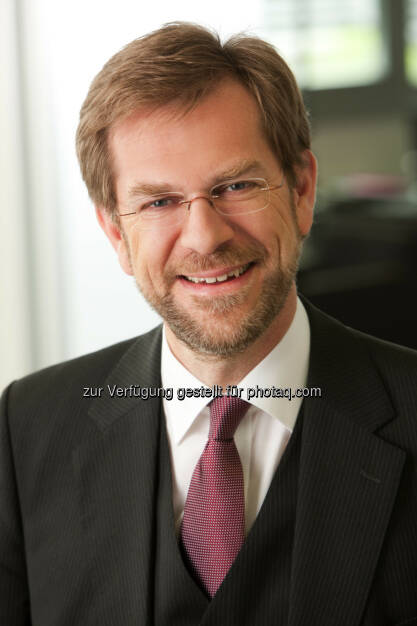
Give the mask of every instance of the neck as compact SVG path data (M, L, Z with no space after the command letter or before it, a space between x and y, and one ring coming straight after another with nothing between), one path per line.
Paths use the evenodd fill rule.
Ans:
M282 339L290 326L295 314L297 299L295 284L293 286L281 311L262 335L242 352L226 359L222 357L217 358L197 353L192 350L176 337L169 327L165 325L167 341L172 352L185 368L201 381L208 386L219 385L224 388L228 385L237 385Z

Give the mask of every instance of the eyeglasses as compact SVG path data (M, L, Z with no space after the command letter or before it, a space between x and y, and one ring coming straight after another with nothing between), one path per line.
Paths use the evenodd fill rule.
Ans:
M247 215L261 211L268 207L270 200L270 192L282 188L284 184L284 177L280 184L272 186L263 178L246 178L225 181L212 187L207 196L198 196L186 201L183 194L179 192L170 192L136 198L136 210L126 213L119 213L119 217L129 217L140 229L147 230L170 227L181 222L190 211L192 202L198 199L206 199L215 211L222 215L229 216Z

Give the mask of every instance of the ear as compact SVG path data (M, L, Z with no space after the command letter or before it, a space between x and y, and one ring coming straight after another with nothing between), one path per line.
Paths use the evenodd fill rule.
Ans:
M309 232L312 227L314 207L316 195L317 171L317 161L311 150L305 150L302 154L303 165L296 168L297 183L294 189L292 190L298 225L302 236L305 237Z
M95 206L96 216L99 223L117 254L119 262L123 270L129 275L133 275L133 271L130 260L127 242L121 231L119 226L113 218L108 210L104 208Z

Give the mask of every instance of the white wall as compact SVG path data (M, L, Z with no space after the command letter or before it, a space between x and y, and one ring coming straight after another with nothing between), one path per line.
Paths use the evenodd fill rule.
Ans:
M30 370L32 366L32 354L29 306L29 278L27 270L27 240L25 212L24 174L21 138L20 96L19 86L15 79L18 73L17 58L17 41L13 0L3 0L0 4L0 57L2 61L2 70L0 74L0 229L1 236L0 257L0 388L4 386L9 380Z

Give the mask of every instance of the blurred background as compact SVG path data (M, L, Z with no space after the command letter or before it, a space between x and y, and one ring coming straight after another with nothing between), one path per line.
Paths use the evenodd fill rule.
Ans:
M355 327L390 340L417 348L417 282L417 0L254 0L250 2L213 0L208 3L154 0L149 4L126 0L74 0L70 3L53 0L0 0L0 186L1 200L0 293L1 297L0 350L0 386L35 369L91 351L150 329L160 320L138 293L132 279L121 273L115 254L95 222L94 210L82 183L75 155L74 138L79 110L91 81L107 59L129 41L169 21L188 19L217 29L223 38L242 30L259 35L274 44L293 69L304 93L311 116L314 150L319 160L320 177L316 224L306 245L299 280L300 290L323 309Z

